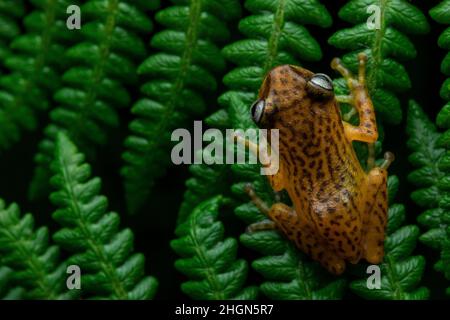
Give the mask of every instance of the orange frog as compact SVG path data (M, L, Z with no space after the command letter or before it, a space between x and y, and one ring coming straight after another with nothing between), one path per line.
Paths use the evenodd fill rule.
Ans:
M253 119L262 129L279 129L279 169L276 174L268 177L272 187L276 192L286 189L293 203L293 208L281 203L275 203L269 208L255 193L249 185L247 191L254 202L270 219L249 226L249 231L277 228L301 250L320 263L333 274L341 274L345 269L345 262L356 263L362 258L373 264L381 263L384 255L384 242L387 219L387 168L394 159L392 153L386 152L384 162L380 167L375 166L373 147L378 135L374 109L365 84L365 72L366 56L359 53L359 73L357 79L344 67L339 59L334 59L331 64L347 81L351 94L347 96L334 96L332 80L325 74L315 74L298 66L286 65L274 68L266 77L259 93L259 99L253 105L251 110ZM342 121L338 101L352 104L359 115L359 125L355 126ZM369 143L369 157L367 161L367 172L361 167L352 145L353 140ZM241 139L254 151L258 146Z

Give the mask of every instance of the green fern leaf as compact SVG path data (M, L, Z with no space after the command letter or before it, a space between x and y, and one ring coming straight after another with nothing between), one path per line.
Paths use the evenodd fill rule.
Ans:
M0 60L3 64L3 62L10 54L10 50L9 45L10 41L19 35L21 31L18 21L25 13L25 9L24 4L22 0L4 0L0 2Z
M173 129L182 127L192 115L201 115L206 106L202 93L214 92L217 87L217 75L224 70L225 64L217 45L227 40L230 34L225 21L237 18L240 14L240 6L237 0L186 0L182 1L172 1L174 5L160 11L156 14L156 19L165 29L154 36L150 44L157 52L146 59L140 66L138 72L150 79L140 88L145 97L133 105L132 112L136 117L129 126L131 133L125 142L126 152L122 155L125 163L121 173L124 177L127 201L130 213L136 212L149 196L154 180L162 174L170 161L170 133Z
M144 256L140 254L132 254L134 236L131 230L127 229L119 231L119 217L117 213L107 211L107 199L99 194L101 183L100 178L91 178L90 166L84 162L84 156L78 152L75 146L66 135L59 133L57 137L54 160L51 167L54 175L51 181L57 191L51 194L50 199L58 208L52 216L64 227L53 235L54 240L64 248L75 253L69 260L71 264L78 265L82 271L82 289L84 293L104 297L116 299L149 299L154 295L157 284L155 279L151 277L143 277L144 271Z
M450 1L448 0L443 0L436 6L430 10L430 14L433 19L438 22L444 24L450 24L450 10L449 12L450 5Z
M136 85L137 81L136 65L134 61L143 59L146 54L146 48L139 35L149 33L152 29L152 24L144 12L145 9L153 8L160 2L153 0L148 2L145 8L134 7L133 1L105 0L89 0L81 8L84 19L81 31L84 41L70 48L66 53L66 57L70 62L72 67L64 73L62 78L64 87L54 93L54 98L59 105L51 111L50 116L51 122L44 131L45 138L39 145L39 151L35 158L37 167L30 187L29 194L31 199L41 198L48 193L49 187L48 183L50 174L49 167L53 152L56 136L59 131L65 131L85 153L92 157L96 146L107 144L108 129L119 126L119 119L116 109L126 107L130 104L129 86Z
M36 9L24 18L23 23L26 28L26 33L14 38L10 44L11 54L5 58L4 65L11 73L0 77L0 150L7 149L19 140L24 130L34 130L37 125L37 116L43 110L48 109L50 102L50 94L60 87L60 73L67 62L64 56L65 47L77 39L77 32L68 32L65 21L67 17L66 10L69 5L78 3L78 1L60 0L52 1L34 0L30 1Z
M444 134L438 133L435 125L431 122L418 104L411 100L408 112L407 131L410 137L408 141L408 146L414 152L409 156L410 163L418 169L410 173L409 180L421 189L415 191L411 194L411 198L420 206L426 209L418 218L418 222L428 230L420 236L420 241L435 250L441 252L441 259L435 265L435 269L444 272L450 281L450 268L444 267L447 266L442 259L446 256L446 252L450 237L450 207L446 202L450 188L450 184L446 171L441 169L441 161L446 155L446 150L442 147Z
M436 120L436 124L440 127L447 129L440 137L437 142L437 147L441 147L445 149L445 154L440 158L438 169L445 175L438 180L435 184L441 196L437 208L429 210L419 217L420 221L429 228L428 232L422 236L426 242L434 248L441 251L441 258L435 265L435 269L444 273L445 277L450 280L450 201L449 190L450 192L450 183L449 178L450 168L449 164L450 154L448 150L450 146L450 102L447 102L439 113ZM430 10L431 17L439 23L450 24L450 1L445 0ZM438 40L439 46L448 51L450 50L450 26L441 35ZM446 79L441 87L440 94L443 99L450 101L450 79ZM450 53L447 53L441 65L441 72L447 76L450 76ZM450 286L446 292L450 297Z
M419 236L419 228L414 225L401 226L405 220L405 207L400 204L391 204L389 210L388 215L387 236L385 242L385 256L383 262L379 265L381 273L381 279L380 288L373 289L369 289L367 284L369 275L364 273L360 275L363 279L354 281L350 284L350 288L358 295L366 299L395 300L409 300L428 299L429 295L429 290L424 287L417 288L425 269L425 258L422 256L411 256ZM388 182L388 186L389 200L393 199L398 189L398 178L395 176L390 176Z
M187 180L185 184L187 189L184 195L184 200L180 208L178 216L178 224L186 220L192 210L191 204L196 203L200 199L214 196L218 194L226 193L229 188L230 179L227 174L228 172L226 165L219 168L203 164L204 165L193 165L189 167L192 177ZM216 184L219 180L222 188L210 188L210 186Z
M190 297L194 299L216 300L233 299L256 299L258 291L256 287L249 287L243 288L247 275L248 266L245 260L236 260L237 250L237 241L233 238L224 239L224 226L218 219L220 205L225 201L219 196L205 201L197 206L187 218L185 222L179 225L176 231L177 239L171 241L171 246L176 253L182 257L175 262L176 269L186 275L190 280L183 283L181 287L182 291Z
M31 299L65 299L74 298L76 291L69 291L65 288L66 282L66 263L58 264L59 256L59 248L56 246L49 246L49 235L48 230L45 226L34 231L34 219L31 214L27 214L21 217L20 210L16 204L12 204L7 208L4 202L0 199L0 253L2 264L14 270L12 282L19 284L27 290L25 298Z
M12 282L14 272L12 269L2 266L4 267L0 267L0 300L19 300L23 298L25 293L24 289L20 287L13 287Z
M367 85L377 111L384 122L392 124L400 124L402 113L399 100L395 93L409 89L411 85L409 77L405 69L396 59L402 60L411 59L416 56L416 50L412 42L402 33L421 34L429 32L429 26L426 18L421 11L404 0L398 0L379 2L380 16L380 26L374 30L369 29L367 22L370 14L366 12L367 8L375 3L369 0L351 0L339 10L339 18L357 25L353 27L338 31L330 37L329 43L338 48L354 51L343 56L343 61L353 72L357 72L357 61L356 56L359 51L365 51L368 57L367 80Z

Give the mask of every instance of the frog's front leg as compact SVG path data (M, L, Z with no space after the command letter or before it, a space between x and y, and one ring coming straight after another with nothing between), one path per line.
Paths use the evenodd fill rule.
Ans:
M378 135L376 120L373 105L367 90L365 82L365 69L367 57L363 52L358 55L359 63L359 70L358 79L355 79L351 73L342 63L340 59L336 58L331 62L331 67L341 73L341 74L346 80L351 93L349 96L337 96L338 100L348 103L352 103L357 111L360 119L359 126L355 126L345 122L343 123L346 137L351 141L356 140L369 143L373 143L377 141Z
M283 167L282 162L278 161L279 165L278 172L272 175L267 175L268 180L272 187L272 188L276 193L284 189L284 185L283 181L285 181L283 174ZM249 151L255 155L259 155L259 146L255 143L235 132L234 138L238 143L245 147L248 147ZM261 161L266 164L270 163L269 158L268 160L265 154L266 153L262 153L262 157Z
M275 203L269 208L255 193L251 186L247 186L246 190L253 202L273 223L273 225L266 220L250 225L247 230L252 232L258 230L265 230L275 228L281 231L290 241L294 242L299 249L310 256L313 260L317 261L330 272L337 275L342 273L345 269L345 261L337 256L336 252L330 248L322 238L314 231L314 227L305 219L292 208L282 203Z
M367 198L365 202L364 213L364 224L362 244L364 257L369 263L377 264L382 261L384 254L384 248L385 230L387 222L388 203L387 194L387 168L393 160L393 155L388 152L385 155L385 161L380 167L376 167L371 170L367 177Z

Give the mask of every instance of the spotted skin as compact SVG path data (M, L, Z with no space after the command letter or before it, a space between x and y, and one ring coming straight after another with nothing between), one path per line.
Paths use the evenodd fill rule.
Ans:
M293 208L281 203L275 203L267 212L270 219L275 222L275 226L301 250L320 263L333 274L341 274L345 269L346 261L355 264L362 258L373 264L378 264L383 260L385 231L387 219L387 165L373 168L369 172L365 172L358 160L352 145L353 140L373 143L377 140L378 134L373 106L364 83L365 57L360 55L359 79L355 79L339 60L333 60L332 67L341 73L347 80L351 93L350 97L359 115L360 121L359 127L342 121L337 100L333 93L310 84L314 73L299 67L287 65L277 67L268 74L260 90L259 98L265 100L265 108L259 126L268 129L279 129L279 156L280 168L277 174L269 177L269 181L275 191L286 189L293 203Z

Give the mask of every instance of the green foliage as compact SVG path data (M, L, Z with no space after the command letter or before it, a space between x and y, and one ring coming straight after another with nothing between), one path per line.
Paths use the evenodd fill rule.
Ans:
M185 222L177 227L176 234L179 238L172 241L171 246L181 258L175 262L176 269L186 275L190 280L183 283L181 287L182 291L190 297L194 299L216 300L233 299L256 299L258 292L257 288L253 287L243 288L247 275L248 266L245 260L236 259L238 245L235 238L224 238L224 226L218 219L220 205L225 201L219 196L207 200L198 205L187 218Z
M380 15L380 29L370 30L367 25L368 18L371 14L367 13L367 8L373 4L373 0L351 0L339 10L339 18L356 25L353 27L337 31L329 39L330 44L340 49L352 51L342 57L343 61L353 72L357 71L358 61L356 57L358 53L363 50L368 55L367 85L377 113L384 122L391 124L399 124L402 118L402 112L399 99L395 93L410 89L411 83L408 75L402 64L398 61L413 59L417 53L413 44L405 34L421 34L429 32L429 26L425 16L421 11L405 0L379 1Z
M49 246L49 234L48 230L45 226L34 231L34 217L30 214L21 215L17 204L12 204L7 207L4 202L0 199L0 255L2 264L14 270L14 274L10 275L12 282L24 287L27 291L25 297L30 299L68 299L73 297L76 291L68 291L65 289L66 281L65 277L66 267L66 263L59 264L59 248L53 245Z
M23 130L34 130L37 125L37 115L43 110L49 109L51 93L58 89L60 85L60 73L66 62L63 56L66 46L75 39L77 34L67 32L65 20L66 16L66 9L69 4L77 4L79 1L59 0L54 1L38 0L31 0L34 10L24 18L23 23L26 29L26 33L14 37L10 45L12 52L4 59L4 65L11 72L0 78L0 151L8 148L13 144L19 141ZM5 11L8 6L5 2Z
M227 40L231 35L225 22L240 16L240 6L238 0L172 0L174 5L158 12L155 19L166 29L153 36L150 44L157 52L146 59L140 66L138 72L149 79L140 89L146 97L138 101L132 108L132 113L137 117L130 124L131 135L125 140L126 152L122 155L126 163L122 170L125 181L125 188L129 212L136 212L143 204L149 195L155 179L163 174L170 161L170 137L173 130L188 124L188 120L194 115L198 116L205 110L206 104L203 95L217 90L216 76L224 70L225 64L217 45Z
M450 1L446 0L430 10L430 14L433 19L440 23L445 24L450 24ZM448 111L449 107L445 105L439 114L437 119L437 123L439 126L447 129L450 128ZM448 27L441 35L439 38L438 43L440 47L448 51L450 51L450 27ZM448 52L441 64L441 72L447 76L450 76L450 53ZM450 86L449 88L450 79L447 79L443 84L440 91L441 97L446 100L450 100Z
M19 287L14 287L11 285L14 272L13 270L7 267L0 267L0 299L5 300L18 300L23 298L24 296L25 291L23 288Z
M148 34L152 29L152 24L144 11L146 9L154 9L160 2L156 0L149 1L144 9L133 5L133 1L105 0L90 0L80 7L83 14L83 26L80 31L84 40L67 50L65 57L72 67L62 75L63 87L54 93L54 99L59 105L50 112L50 123L44 130L45 138L39 145L39 151L35 158L37 166L30 190L30 199L43 197L49 190L48 180L50 175L49 166L53 152L56 135L61 131L66 132L83 151L91 156L96 146L107 144L109 129L119 126L119 118L116 109L127 107L130 103L129 87L137 84L136 61L142 60L146 54L146 48L140 35Z
M450 168L450 154L449 150L450 142L450 78L447 78L442 85L440 92L441 97L448 101L443 107L437 116L436 123L439 127L446 129L437 142L438 146L446 149L445 153L440 160L439 169L443 172L444 176L438 181L438 187L443 195L439 202L439 209L438 214L430 214L422 218L424 224L426 224L431 228L429 232L440 230L440 236L444 233L442 229L446 228L447 238L442 242L440 247L441 251L441 260L436 263L435 268L443 272L446 278L450 280L450 218L449 214L450 210L450 186L449 182ZM439 46L447 51L447 53L441 64L441 71L445 76L450 76L450 27L448 27L441 35L438 40ZM449 25L450 23L450 1L445 0L430 10L431 17L438 22ZM450 297L450 286L446 291Z
M416 246L417 240L419 236L419 228L414 225L401 226L405 220L405 207L401 204L391 204L389 210L388 215L387 236L385 242L385 256L383 261L380 265L381 275L381 285L380 289L370 289L367 287L368 275L364 272L359 276L363 279L354 281L350 284L350 288L358 295L366 299L403 300L420 300L429 298L429 290L424 287L417 288L425 269L425 258L422 256L411 256L412 253ZM388 192L390 201L394 198L398 188L398 178L395 176L390 176L388 182Z
M6 57L10 55L10 51L9 46L10 41L19 35L21 31L17 20L21 18L25 13L25 9L24 4L22 0L4 0L0 2L0 61L3 62Z
M90 178L91 170L89 165L84 162L84 155L80 154L74 144L64 134L59 133L57 137L54 160L51 167L54 175L50 181L57 190L51 194L50 199L58 208L52 216L64 227L53 235L54 240L64 248L75 253L69 260L70 264L78 265L82 271L82 285L83 294L94 294L105 298L116 299L148 299L154 296L157 284L155 279L151 277L144 277L144 256L140 254L132 254L134 233L129 229L119 230L120 219L118 214L113 212L106 212L108 203L107 198L98 194L102 184L99 178Z
M431 122L418 104L414 101L410 101L408 113L407 127L407 131L410 137L408 141L408 147L414 152L409 156L410 163L418 169L411 172L408 178L410 182L421 188L411 194L412 199L420 206L426 209L418 218L418 222L428 230L420 236L420 241L435 250L441 253L441 258L434 266L436 270L442 271L450 281L450 264L446 263L450 233L450 213L449 196L450 184L445 166L445 160L448 156L448 152L442 147L445 134L438 133L435 125Z

